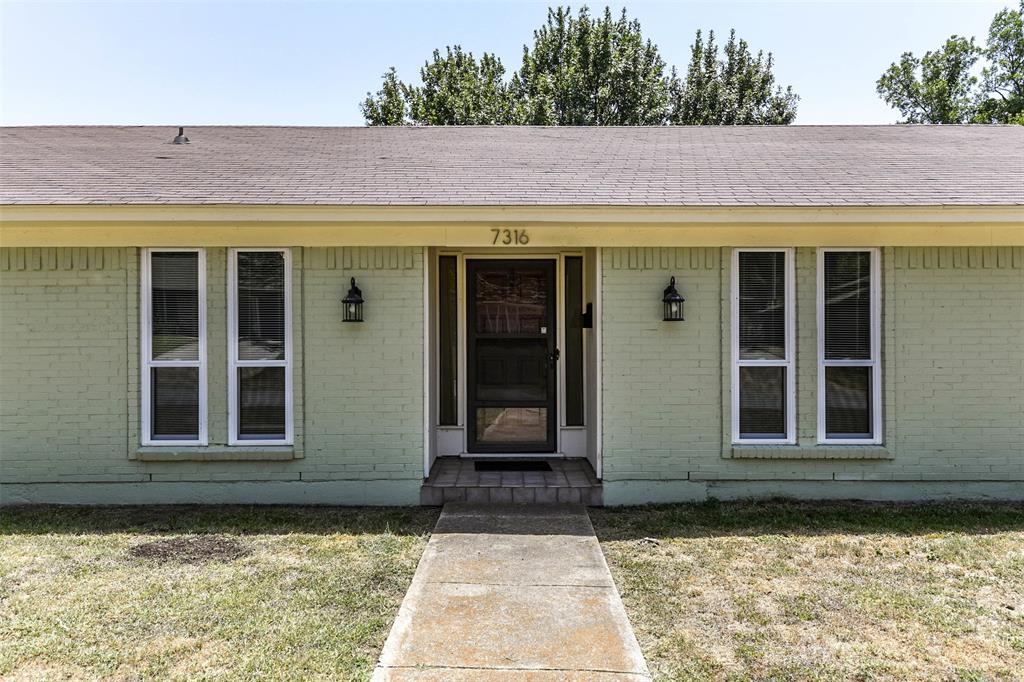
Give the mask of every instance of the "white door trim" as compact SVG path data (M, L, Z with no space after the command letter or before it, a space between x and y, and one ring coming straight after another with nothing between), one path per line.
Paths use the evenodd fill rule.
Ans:
M468 453L467 374L467 297L466 264L467 260L550 260L555 262L556 294L556 342L559 350L565 347L565 316L564 265L566 256L577 256L583 259L585 281L599 272L597 264L590 264L591 250L580 248L558 249L467 249L440 248L429 250L424 285L426 289L425 312L430 317L424 321L425 346L428 357L424 363L424 372L427 379L424 429L428 442L424 447L424 470L432 464L433 458L442 454L472 457L546 457L587 456L599 462L600 458L584 445L580 451L565 452L569 431L594 431L593 443L599 446L600 438L594 430L600 426L599 408L594 410L597 419L591 419L589 401L597 403L596 392L591 393L589 383L600 378L599 368L595 368L594 377L584 376L585 411L588 421L585 426L570 427L565 424L566 414L565 360L564 353L559 359L556 386L557 411L555 452L549 453ZM457 363L458 383L457 425L438 426L434 406L437 400L437 355L441 350L430 336L439 310L439 289L436 284L437 262L440 257L455 257L458 275L456 299L458 359ZM594 348L584 346L585 364L599 361L597 336ZM595 282L591 290L589 282L584 294L599 298L600 284ZM596 300L590 300L594 305L594 328L588 331L599 335L597 324L599 305Z

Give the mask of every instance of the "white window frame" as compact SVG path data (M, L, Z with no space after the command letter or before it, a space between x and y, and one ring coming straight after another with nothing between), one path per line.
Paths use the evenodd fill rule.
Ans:
M142 250L140 274L140 411L141 445L146 446L204 446L208 444L206 314L206 254L203 248L147 248ZM198 358L194 360L152 360L152 254L161 252L179 253L183 252L198 253ZM151 432L152 393L151 380L151 369L159 367L197 367L199 371L199 431L197 439L153 439Z
M228 314L228 406L229 428L228 445L235 446L293 445L294 439L292 301L292 276L291 249L274 247L229 248L228 257L228 290L227 294ZM285 357L281 360L239 360L238 355L237 283L237 255L244 252L274 252L283 254L284 264L284 307ZM285 437L281 439L239 438L238 383L238 370L245 367L285 367Z
M796 443L795 319L795 298L794 283L795 279L794 248L759 247L733 249L731 273L731 409L732 443L738 445L792 445ZM780 252L785 254L785 332L786 356L785 360L740 359L739 344L739 259L742 252ZM740 434L740 398L739 375L741 366L780 366L786 368L786 438L742 438Z
M819 444L840 445L879 445L883 443L882 424L881 326L881 305L880 250L876 248L852 247L819 247L817 254L817 339L818 375L817 406L817 440ZM872 279L870 308L871 314L871 360L825 360L825 310L824 261L826 252L854 252L871 254L870 275ZM871 367L872 417L872 438L828 438L826 430L825 397L825 370L826 366Z

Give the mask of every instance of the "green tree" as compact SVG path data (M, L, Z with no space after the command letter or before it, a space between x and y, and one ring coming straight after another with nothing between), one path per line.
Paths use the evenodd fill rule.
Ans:
M479 61L470 53L457 46L447 48L444 56L436 49L433 54L433 61L426 63L420 72L422 85L412 86L399 81L393 67L385 73L382 87L375 96L369 94L362 104L362 112L368 125L400 125L410 121L427 125L460 125L505 124L518 122L518 108L503 79L505 70L499 59L485 52Z
M970 73L981 53L972 40L954 35L938 50L926 52L921 60L909 52L903 53L899 63L893 63L877 82L877 92L889 105L899 109L904 118L904 123L960 123L969 121L974 114L976 102L974 87L978 79Z
M382 87L375 96L368 94L366 99L361 103L361 110L368 125L376 126L401 125L406 122L408 110L403 84L398 80L395 68L391 67L384 75Z
M506 82L504 66L496 56L485 52L479 61L458 46L439 52L420 69L421 85L410 85L399 80L393 68L385 73L381 89L361 102L367 125L459 125L476 124L589 125L731 124L790 123L795 118L797 97L790 89L774 88L772 55L752 56L746 42L731 36L721 60L712 38L704 45L699 31L685 82L679 78L674 68L666 76L666 65L654 43L643 38L639 21L629 19L625 10L615 19L609 8L595 19L584 6L575 16L568 7L549 8L546 23L534 32L533 46L524 46L521 66Z
M667 84L664 76L665 64L654 44L643 38L639 22L629 20L624 9L616 21L607 7L601 18L592 19L584 6L574 18L569 8L548 9L547 23L534 32L533 49L524 48L521 68L513 82L526 111L526 123L541 125L657 125L664 121L667 98Z
M780 87L774 87L773 56L762 52L753 57L746 41L736 39L735 31L731 31L724 49L725 59L720 59L713 32L709 32L707 44L703 40L699 30L691 49L691 57L685 80L680 80L674 68L669 81L670 105L668 121L673 124L700 125L755 125L790 124L795 118L799 98L789 86L784 90Z
M1005 9L996 14L990 27L984 56L988 63L982 71L981 91L977 106L976 122L1024 123L1024 0L1022 0L1018 10Z
M904 123L1024 123L1024 32L1022 28L1023 0L1018 10L1005 9L997 13L991 25L985 49L976 46L973 38L951 36L940 49L929 52L919 59L911 52L904 53L898 63L893 63L877 81L877 91L884 101L901 112ZM977 62L983 57L986 63L979 78L973 74Z

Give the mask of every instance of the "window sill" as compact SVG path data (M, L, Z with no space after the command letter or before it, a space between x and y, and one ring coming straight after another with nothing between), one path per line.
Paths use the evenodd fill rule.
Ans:
M244 447L234 446L230 447L224 446L197 447L183 446L143 446L136 450L134 459L141 461L166 462L179 461L287 461L301 458L301 454L297 454L293 446L252 446Z
M735 459L795 459L818 460L881 460L894 459L892 454L885 446L872 445L812 445L808 446L792 445L732 445L725 457Z

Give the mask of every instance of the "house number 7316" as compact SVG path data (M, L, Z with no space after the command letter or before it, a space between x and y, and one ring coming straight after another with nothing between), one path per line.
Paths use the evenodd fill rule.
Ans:
M525 245L529 243L529 238L526 230L512 229L514 230L507 229L491 228L493 235L493 239L492 244L513 245Z

